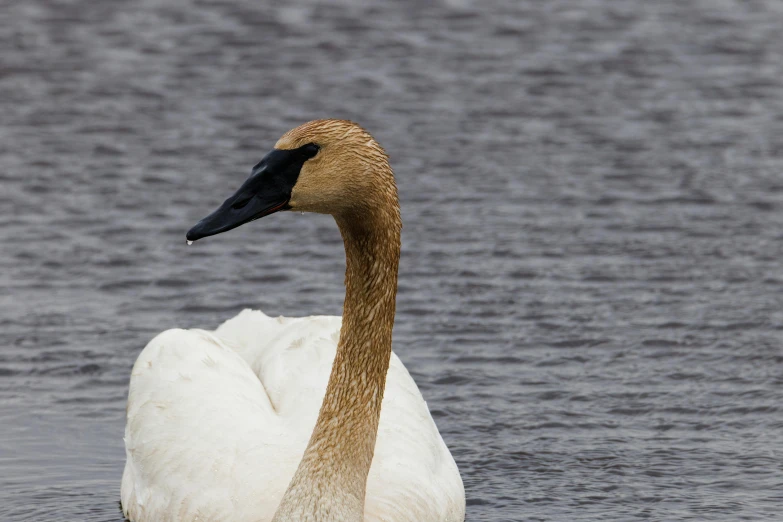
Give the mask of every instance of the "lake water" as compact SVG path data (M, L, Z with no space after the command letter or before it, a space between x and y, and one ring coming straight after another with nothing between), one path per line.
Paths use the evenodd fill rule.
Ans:
M2 2L0 15L0 521L118 521L125 402L131 365L148 340L170 326L213 328L247 306L282 315L341 314L344 259L338 231L329 217L287 213L187 248L184 231L230 195L285 130L316 117L352 118L368 128L390 153L401 193L405 226L394 347L418 383L465 479L468 521L779 520L783 498L783 4L775 1L551 1L334 3L206 1L52 1Z

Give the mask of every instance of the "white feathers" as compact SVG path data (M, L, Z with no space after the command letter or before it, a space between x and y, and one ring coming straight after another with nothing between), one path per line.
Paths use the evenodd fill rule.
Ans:
M132 370L125 437L127 457L121 492L123 509L132 522L214 521L259 522L271 520L308 443L323 399L336 348L341 322L340 317L270 318L260 312L247 309L212 332L200 330L168 330L152 340L139 356ZM456 465L439 434L421 394L400 360L393 353L388 373L375 452L367 483L365 521L460 522L464 519L464 490Z

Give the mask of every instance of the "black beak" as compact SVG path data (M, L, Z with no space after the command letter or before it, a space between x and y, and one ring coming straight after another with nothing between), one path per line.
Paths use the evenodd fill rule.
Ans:
M287 208L293 188L298 178L302 166L306 160L317 154L319 148L311 143L297 149L285 150L274 150L266 156L253 168L251 175L234 195L229 198L215 211L200 221L186 233L187 241L195 241L202 238L228 231L241 225Z
M200 221L186 233L187 241L194 241L205 237L222 233L254 220L281 210L286 206L290 197L290 190L286 190L286 187L273 183L266 183L263 170L259 172L254 172L235 194L229 198L216 210Z

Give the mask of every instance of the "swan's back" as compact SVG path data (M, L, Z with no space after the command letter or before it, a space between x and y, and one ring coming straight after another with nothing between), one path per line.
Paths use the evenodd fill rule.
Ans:
M151 341L139 357L133 369L129 395L126 434L127 462L122 485L122 506L133 522L173 520L270 521L302 456L317 418L334 358L341 324L340 317L271 318L258 311L245 310L213 332L198 330L168 330ZM373 462L367 482L365 520L421 521L425 520L462 521L464 517L464 492L456 465L441 438L416 385L397 356L392 353Z

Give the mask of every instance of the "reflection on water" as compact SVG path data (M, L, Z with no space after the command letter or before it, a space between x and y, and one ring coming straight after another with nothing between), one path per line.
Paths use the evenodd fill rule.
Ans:
M783 13L776 2L507 1L488 4L469 2L312 5L297 1L282 8L257 2L47 2L6 2L1 6L0 139L0 283L0 519L4 521L73 520L118 521L124 404L130 367L143 346L155 333L170 327L214 327L246 306L286 315L341 312L343 259L339 234L328 217L285 214L187 249L184 231L228 195L283 131L303 121L325 116L356 119L389 150L399 179L405 224L395 349L412 371L462 471L468 495L468 520L774 520L779 513L783 379L781 324L783 197Z

